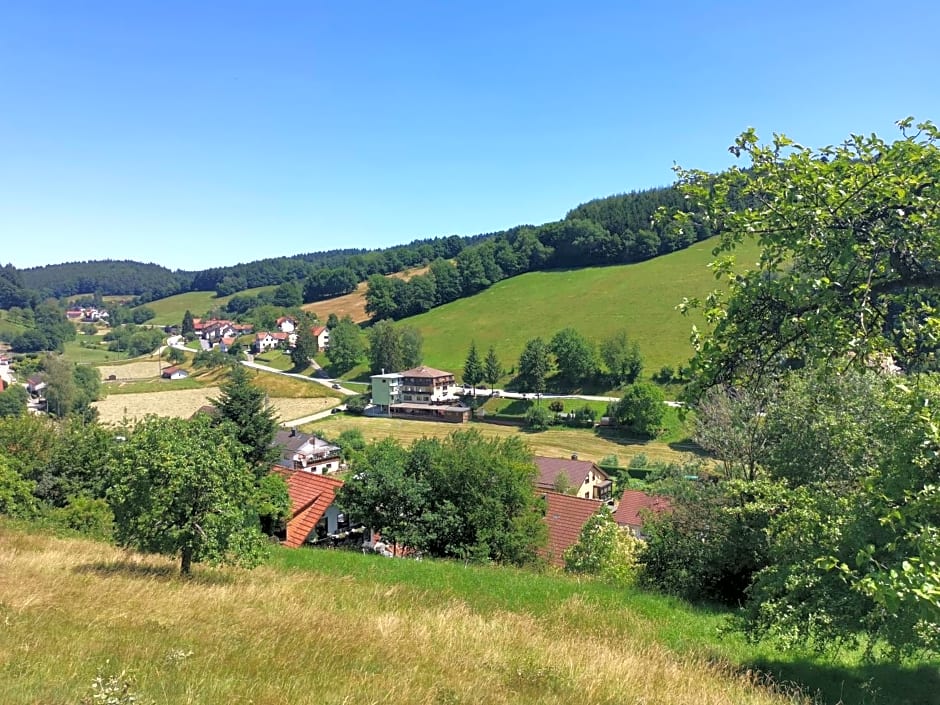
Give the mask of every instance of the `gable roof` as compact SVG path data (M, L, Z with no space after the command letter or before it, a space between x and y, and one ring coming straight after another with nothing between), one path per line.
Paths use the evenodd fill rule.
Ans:
M547 504L544 520L548 528L548 543L544 553L548 561L557 566L564 566L564 551L578 542L581 530L589 518L597 512L603 503L599 500L587 499L549 491L543 493Z
M670 510L672 506L669 498L659 495L650 495L638 490L626 489L614 514L615 521L620 525L640 529L644 523L643 516L646 512L657 513Z
M560 474L566 476L570 485L575 488L580 488L587 478L589 473L593 471L597 477L603 481L610 478L596 464L591 461L572 459L543 457L536 455L533 459L538 469L537 488L550 490L554 489L557 478Z
M404 371L400 373L403 377L422 378L427 378L431 379L441 377L452 377L453 373L443 371L423 365L412 369Z
M299 470L295 471L275 466L274 471L285 479L291 502L291 517L287 523L286 539L283 543L288 547L298 547L302 545L333 502L339 488L343 486L343 481L337 478Z
M319 337L321 334L327 330L326 326L315 326L311 328L311 332L313 336Z

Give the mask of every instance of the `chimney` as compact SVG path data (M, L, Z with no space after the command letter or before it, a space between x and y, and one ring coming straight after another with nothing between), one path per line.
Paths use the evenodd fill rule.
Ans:
M578 454L576 453L572 453L571 455L571 459L574 460L578 460Z
M297 434L296 427L292 427L290 433L290 437L296 437Z

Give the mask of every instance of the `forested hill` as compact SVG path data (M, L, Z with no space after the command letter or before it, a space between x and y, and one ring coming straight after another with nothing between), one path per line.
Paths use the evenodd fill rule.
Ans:
M162 298L189 289L193 276L180 272L174 272L160 265L126 260L103 260L50 265L20 270L25 287L56 297L96 293L103 295L133 295L148 299Z
M474 276L466 288L470 293L505 277L532 270L635 262L682 248L711 234L706 232L682 232L670 226L668 219L660 222L653 218L658 208L674 211L683 207L683 200L671 186L593 200L571 210L563 220L537 226L521 225L496 233L419 239L406 244L377 250L341 249L274 258L192 272L173 271L156 264L114 260L75 262L21 270L23 286L47 296L63 297L78 294L133 295L147 301L187 291L214 290L222 296L257 287L303 281L305 301L347 293L372 275L393 273L441 259L451 262L464 252L477 275L474 260L483 258L484 276Z

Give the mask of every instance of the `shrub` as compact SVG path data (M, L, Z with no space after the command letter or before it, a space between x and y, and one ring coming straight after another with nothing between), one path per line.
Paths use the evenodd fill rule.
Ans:
M539 405L533 405L526 411L525 418L525 426L530 429L536 431L542 431L547 429L554 421L554 414L548 409Z
M598 511L583 527L577 543L565 551L565 571L576 573L593 575L620 585L632 584L641 565L640 560L644 544L627 531L617 525L610 510L606 505L602 505Z

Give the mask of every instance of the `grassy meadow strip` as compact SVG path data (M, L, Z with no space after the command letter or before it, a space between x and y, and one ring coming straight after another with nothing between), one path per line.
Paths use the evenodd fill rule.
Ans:
M435 562L399 562L355 553L294 551L310 563L301 566L280 554L273 565L249 572L200 569L191 581L177 579L175 561L126 554L103 544L18 533L0 526L0 602L4 623L0 638L5 704L76 703L89 694L96 673L125 676L132 692L158 703L377 703L536 703L765 704L802 702L792 694L776 694L758 684L756 678L693 648L677 650L656 641L656 625L642 613L629 610L627 598L564 578L506 571L506 585L501 571ZM477 602L492 589L498 595L489 606ZM425 585L404 578L412 570Z
M652 461L681 462L692 459L691 447L681 444L671 444L660 441L643 441L623 437L617 431L606 429L591 430L554 427L540 433L532 433L518 427L475 422L470 426L485 435L501 437L520 434L535 454L556 457L567 457L576 452L580 458L597 462L609 455L616 455L623 466L632 458L642 454ZM422 437L444 437L461 427L448 423L381 418L358 417L343 414L334 416L303 426L302 430L335 439L343 430L358 429L368 441L394 437L406 445Z

